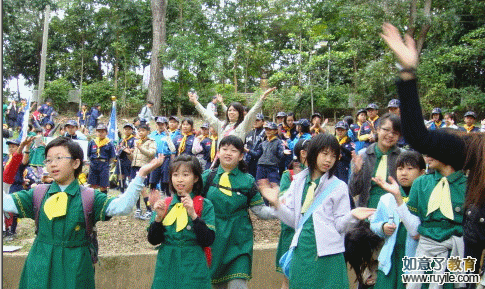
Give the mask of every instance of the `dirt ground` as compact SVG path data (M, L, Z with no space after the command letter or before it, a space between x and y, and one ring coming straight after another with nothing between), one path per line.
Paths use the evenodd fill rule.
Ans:
M98 237L100 254L128 253L139 252L145 252L153 250L155 247L148 243L146 230L150 221L135 219L133 213L127 216L114 217L110 221L97 223ZM255 243L273 243L278 241L280 229L280 222L276 220L261 220L256 217L250 212L254 230L254 237ZM21 252L28 252L32 244L35 237L35 224L33 220L29 219L20 219L17 231L17 235L15 239L11 241L7 241L3 238L3 245L16 246L22 246ZM109 194L116 196L119 192L115 190L110 190ZM145 210L142 204L143 212Z

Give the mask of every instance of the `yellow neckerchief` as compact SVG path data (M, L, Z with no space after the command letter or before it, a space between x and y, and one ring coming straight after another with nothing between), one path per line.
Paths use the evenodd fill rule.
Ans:
M379 117L380 116L376 115L373 120L369 118L369 120L372 124L373 126L374 124L374 123Z
M100 157L100 151L101 147L105 146L106 145L110 142L109 138L99 139L99 137L98 137L93 141L95 141L97 148L97 156Z
M230 172L224 172L221 176L219 181L219 185L224 187L229 188L229 189L227 189L219 187L219 190L223 193L228 196L232 196L232 192L233 191L229 190L231 187L232 189L231 184L229 178L229 176Z
M211 145L211 151L210 153L211 161L212 163L214 159L216 154L216 150L218 137L217 135L215 136L211 136L210 139L212 140Z
M178 232L182 230L187 226L188 222L188 214L186 209L181 202L177 202L167 214L163 220L162 224L165 226L169 226L176 222L176 232Z
M186 143L188 136L192 135L193 133L191 132L186 134L184 133L182 133L183 137L180 143L178 153L179 151L179 155L183 153L184 152L186 147Z
M313 202L315 191L315 189L317 186L316 182L312 181L309 186L307 192L304 202L301 208L301 213L304 214L310 207Z
M358 121L357 120L357 124L360 128L361 127L363 123L362 123Z
M51 220L55 217L58 217L65 216L67 211L67 207L68 197L66 193L64 192L59 192L54 194L47 199L44 204L44 211L49 220Z
M137 144L141 144L149 137L146 136L143 138L138 140L137 143Z
M85 120L86 118L87 109L82 109L81 111L82 115L82 119Z
M428 203L427 216L433 212L439 209L444 216L450 220L454 220L454 216L451 199L451 195L449 183L446 177L442 177L441 179L434 188L429 198Z
M464 127L468 133L472 131L470 130L473 130L475 126L476 125L467 126L469 125L465 124Z
M272 136L269 138L268 137L268 142L271 142L272 141L276 138L278 137L275 135L274 135Z
M124 145L128 145L127 142L129 140L132 138L134 138L134 136L132 133L130 136L126 137L122 140L122 143L124 143Z
M437 128L441 127L442 121L436 122L437 121L434 122Z
M342 139L340 139L337 137L338 140L340 145L342 145L346 143L348 139L348 137L347 136L343 137Z
M318 127L314 129L314 133L317 134L319 134L320 130L320 128Z
M177 129L172 130L168 129L169 133L174 133Z

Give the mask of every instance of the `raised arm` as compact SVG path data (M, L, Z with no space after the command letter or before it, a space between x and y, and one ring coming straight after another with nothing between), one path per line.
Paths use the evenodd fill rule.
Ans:
M205 108L198 102L198 96L194 93L189 92L188 94L189 98L189 101L192 102L197 110L202 116L205 120L209 122L211 126L212 126L217 130L215 131L220 131L223 122L218 119L214 114L210 112Z
M421 153L429 155L435 159L449 163L456 169L462 169L465 158L465 143L459 136L439 130L435 131L428 131L424 125L422 111L420 106L415 73L418 63L419 56L414 41L411 36L405 34L404 41L397 28L388 23L384 23L382 37L393 51L398 59L402 69L399 75L401 79L397 84L398 92L401 103L400 107L401 113L402 132L405 139L413 148Z
M238 126L237 130L240 130L245 133L251 129L254 123L256 118L256 114L261 110L263 102L269 94L275 90L276 90L276 86L267 90L262 94L258 100L249 111L245 117L242 123Z

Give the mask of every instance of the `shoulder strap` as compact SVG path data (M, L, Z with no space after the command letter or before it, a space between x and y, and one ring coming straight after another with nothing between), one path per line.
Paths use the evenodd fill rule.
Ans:
M202 217L203 203L204 198L202 196L198 195L193 198L193 203L195 211L197 215L197 216Z
M94 189L83 186L80 186L81 197L82 201L84 215L85 219L86 229L86 235L90 236L93 231L94 223L93 213L94 197Z
M206 182L203 189L202 194L205 197L207 194L209 189L213 182L213 178L214 179L217 172L217 168L213 168L208 176L206 180Z
M337 185L338 185L339 181L338 179L335 179L329 183L326 187L317 197L313 202L310 207L300 219L299 222L297 229L298 229L303 226L303 225L313 213L315 210L325 199L334 189Z
M46 193L50 187L50 184L38 184L33 190L33 209L35 217L35 223L36 227L35 232L37 234L39 226L39 217L40 207Z

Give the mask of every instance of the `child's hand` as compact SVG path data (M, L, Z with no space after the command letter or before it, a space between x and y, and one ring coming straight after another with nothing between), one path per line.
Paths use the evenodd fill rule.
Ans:
M159 199L154 203L153 208L156 212L157 213L155 219L156 222L161 222L164 216L165 216L166 210L167 209L164 200Z
M186 196L182 196L181 199L182 203L186 209L189 216L193 220L197 219L197 215L195 211L192 198L191 199L190 195L184 195Z
M371 216L376 210L376 209L371 208L359 207L352 210L351 211L353 217L360 220L364 220Z
M265 91L261 97L262 100L264 100L269 94L275 90L276 90L276 87L272 87L274 88L271 88Z
M352 157L352 161L354 165L354 170L355 172L359 172L362 168L363 163L363 159L361 155L358 154L354 151L351 152Z
M149 163L141 167L138 173L139 176L144 177L145 177L152 171L156 168L160 166L163 162L165 157L164 155L159 155L159 156L155 158Z
M389 236L393 234L396 228L396 225L394 224L385 223L383 226L383 230L385 235Z
M395 198L399 207L403 202L403 200L400 192L399 185L393 177L389 176L389 179L388 177L390 183L384 181L382 178L378 177L373 177L372 180L378 184L381 188L391 193Z
M263 197L267 199L269 203L271 203L274 207L278 208L280 203L279 200L278 196L279 192L279 187L278 185L274 183L270 183L268 179L262 179L258 181L258 187L260 192L263 196Z
M29 147L33 141L34 140L34 136L33 136L25 138L22 142L21 140L21 144L20 142L17 152L21 153L22 151L25 147Z
M481 126L484 127L485 127L485 120L484 118L481 122Z
M189 92L188 93L189 101L195 104L198 102L198 98L197 94Z
M383 31L381 36L393 51L398 59L403 68L408 69L416 69L418 65L419 56L416 48L416 44L412 37L408 34L405 34L404 41L402 38L398 29L389 23L384 23L382 27Z

